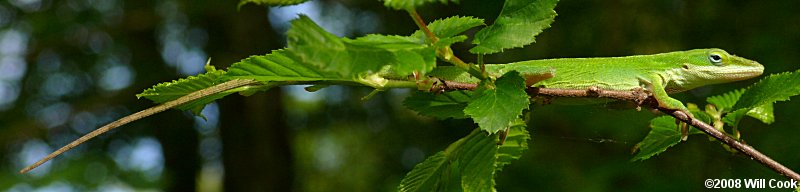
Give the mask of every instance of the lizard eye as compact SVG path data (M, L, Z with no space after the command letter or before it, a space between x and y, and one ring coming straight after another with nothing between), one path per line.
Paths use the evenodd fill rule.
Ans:
M714 53L712 54L710 54L708 58L709 58L709 62L710 61L715 65L721 65L722 63L722 56L718 54Z

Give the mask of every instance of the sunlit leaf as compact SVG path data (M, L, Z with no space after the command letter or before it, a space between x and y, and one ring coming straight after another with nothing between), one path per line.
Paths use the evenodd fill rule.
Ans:
M472 28L479 26L484 25L483 19L476 18L468 16L454 16L443 19L438 19L432 22L427 25L429 29L433 34L439 38L448 38L453 37L466 31ZM410 36L415 38L420 39L426 38L425 34L420 30L418 30Z
M263 91L271 86L278 85L283 82L314 81L324 81L322 80L344 82L351 81L355 84L356 80L342 77L335 73L322 71L316 67L304 65L300 63L295 62L290 58L286 56L284 50L276 50L272 54L252 56L234 64L230 67L228 72L217 70L212 67L206 67L209 71L204 74L189 77L169 82L161 83L137 95L137 97L143 97L151 100L157 103L162 103L173 100L199 90L204 89L229 80L236 79L251 79L260 81L265 85L260 87L243 87L226 91L196 100L177 107L177 109L186 110L190 110L197 115L203 108L206 104L230 94L238 92L249 95L256 91Z
M278 50L266 55L252 56L234 64L230 67L225 75L225 79L253 79L265 83L277 81L310 81L333 80L345 81L349 79L332 72L326 72L314 66L305 65L301 63L296 62L287 56L285 50Z
M506 0L500 14L493 24L479 31L472 43L478 45L469 51L476 54L489 54L501 52L505 49L521 47L535 42L535 37L545 29L549 28L554 19L557 14L554 10L558 0Z
M800 71L793 72L787 72L771 75L761 80L757 83L747 88L747 90L741 97L738 102L734 105L733 109L747 108L751 108L763 105L769 103L773 103L779 101L786 101L790 99L790 97L800 94Z
M212 67L206 67L207 71L206 73L195 76L191 76L169 82L163 82L145 90L141 93L137 94L137 98L145 98L157 103L161 103L168 102L189 94L193 92L213 86L222 82L221 78L226 72L222 70L217 70ZM195 115L199 115L205 105L225 96L238 91L225 91L178 106L175 108L182 110L191 110Z
M742 118L746 116L749 116L759 120L766 124L770 124L774 122L775 117L773 111L772 103L768 103L761 106L756 107L752 108L745 108L736 110L732 112L727 113L722 119L725 123L733 127L737 127Z
M453 44L465 41L468 37L464 35L459 35L457 36L450 37L444 38L440 38L439 41L433 46L440 47L444 47L449 46Z
M761 106L755 107L748 111L746 115L754 118L757 119L766 124L770 124L774 122L775 120L774 114L773 111L773 103L768 103Z
M800 94L800 71L794 71L771 75L748 87L733 107L734 111L722 118L724 122L734 127L738 127L738 124L745 115L753 117L767 124L774 122L774 114L772 114L772 104L779 101L787 101L793 96Z
M317 25L306 16L302 15L297 19L292 21L292 26L287 33L288 41L288 49L293 57L303 63L318 67L326 71L334 72L346 77L377 73L387 66L391 66L392 71L398 76L407 76L416 71L423 75L435 67L435 49L431 46L426 45L411 37L375 35L370 35L356 39L340 38L326 31Z

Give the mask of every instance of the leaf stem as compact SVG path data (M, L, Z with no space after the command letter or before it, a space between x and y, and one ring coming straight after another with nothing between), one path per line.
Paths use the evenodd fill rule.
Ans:
M417 88L418 85L417 82L413 81L394 80L393 80L389 80L383 87L384 89L387 88Z
M479 54L477 55L478 65L480 66L481 72L485 72L485 71L484 54Z
M415 23L431 41L434 45L437 41L438 43L438 38L434 35L426 25L425 23L419 14L413 9L407 11L409 12L409 13L415 22Z
M444 48L437 49L436 53L438 57L454 65L467 71L471 75L481 80L486 80L489 76L487 73L476 66L465 62L453 54L452 50L448 47L442 47ZM415 23L431 42L434 46L438 41L438 39L434 33L430 30L422 19L420 15L414 9L408 10L408 11Z

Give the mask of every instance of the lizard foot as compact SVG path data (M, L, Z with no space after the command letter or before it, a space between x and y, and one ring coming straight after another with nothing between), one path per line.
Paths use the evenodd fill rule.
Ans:
M689 129L689 124L680 120L676 118L676 121L677 129L680 130L682 136L680 140L685 141L688 139ZM686 115L687 120L691 122L694 118L692 114L692 113L685 109L678 109L680 110L676 110L676 112L679 111ZM678 115L679 117L681 113L677 113L673 112L673 113Z

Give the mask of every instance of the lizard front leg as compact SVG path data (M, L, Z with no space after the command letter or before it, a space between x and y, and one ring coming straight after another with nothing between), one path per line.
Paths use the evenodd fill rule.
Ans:
M653 95L658 103L658 107L672 110L681 111L687 115L690 120L694 118L692 114L684 104L680 101L669 96L665 90L665 86L666 82L658 75L652 75L648 78L639 78L640 82L646 86L646 89L650 91ZM682 135L682 140L686 140L688 137L688 125L684 123L678 122L678 127L681 131Z

